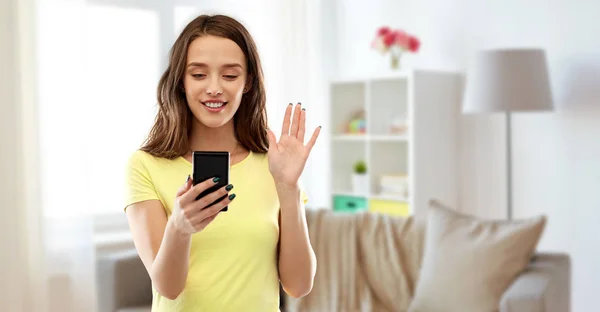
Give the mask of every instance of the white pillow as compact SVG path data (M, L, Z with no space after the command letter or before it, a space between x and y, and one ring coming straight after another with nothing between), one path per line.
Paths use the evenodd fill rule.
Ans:
M482 220L472 216L459 213L443 205L435 200L431 200L429 206L423 260L415 290L415 294L408 311L413 312L471 312L497 311L502 294L519 274L525 269L534 252L545 226L546 216L540 216L524 220L509 221L489 220Z

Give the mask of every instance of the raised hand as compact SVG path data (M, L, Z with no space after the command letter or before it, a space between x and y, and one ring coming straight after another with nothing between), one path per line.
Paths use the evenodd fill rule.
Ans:
M317 140L321 128L320 126L315 129L311 138L306 145L304 143L306 112L299 103L294 107L291 103L287 108L284 117L281 135L278 142L273 132L268 129L269 148L268 155L269 165L269 169L276 183L286 185L297 185L299 179L304 169L306 162L311 151Z

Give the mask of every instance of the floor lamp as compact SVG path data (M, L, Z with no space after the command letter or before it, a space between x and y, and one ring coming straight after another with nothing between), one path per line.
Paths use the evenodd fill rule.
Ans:
M480 51L475 57L467 75L463 101L463 113L469 114L501 112L506 114L507 199L507 216L510 221L513 216L512 187L512 168L511 113L516 112L548 111L553 109L553 102L545 52L541 49L497 49Z

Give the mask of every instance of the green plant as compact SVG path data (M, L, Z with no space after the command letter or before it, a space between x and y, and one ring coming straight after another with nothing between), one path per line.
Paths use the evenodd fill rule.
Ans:
M357 174L365 174L367 171L366 163L364 161L360 160L361 161L357 161L354 165L354 172Z

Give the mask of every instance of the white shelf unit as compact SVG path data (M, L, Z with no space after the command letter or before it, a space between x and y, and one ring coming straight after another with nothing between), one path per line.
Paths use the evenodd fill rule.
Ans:
M425 212L428 200L434 197L456 206L458 200L457 187L457 133L462 79L459 73L428 70L405 71L378 77L342 79L331 81L330 85L331 117L331 175L332 205L336 208L336 203L341 197L361 199L366 205L366 209L404 215ZM408 179L408 193L404 195L391 195L380 194L380 175L406 175ZM366 161L369 183L367 189L356 192L352 189L353 164L360 160ZM354 134L347 133L346 127L353 114L362 109L365 115L366 133ZM406 117L408 128L406 132L401 134L394 134L389 130L393 119L401 116Z

